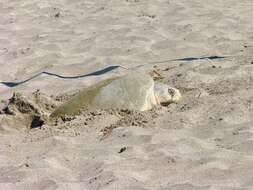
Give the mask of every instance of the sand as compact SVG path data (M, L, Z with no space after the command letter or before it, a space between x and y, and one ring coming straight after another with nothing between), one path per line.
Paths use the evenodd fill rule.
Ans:
M217 0L213 1L209 0L123 0L91 0L79 1L57 0L53 1L25 0L0 0L0 106L1 110L0 119L0 189L26 189L50 190L54 189L95 190L215 190L253 190L253 48L253 0ZM162 74L155 79L180 89L184 98L181 102L164 107L157 107L150 111L144 112L121 110L98 110L94 111L84 110L81 115L66 118L31 129L32 116L50 115L53 109L68 99L79 90L111 77L122 75L129 71L120 66ZM18 110L15 103L10 110L13 115L3 110L15 91L21 93L27 109ZM204 56L228 56L224 58L212 57L208 59L196 59Z

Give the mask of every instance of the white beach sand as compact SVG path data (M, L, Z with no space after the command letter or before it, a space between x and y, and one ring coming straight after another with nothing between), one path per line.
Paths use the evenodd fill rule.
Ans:
M57 105L65 101L68 96L86 87L113 76L122 75L129 71L122 68L116 68L109 71L112 66L119 65L131 68L142 65L139 69L149 71L158 70L164 78L160 81L180 89L183 96L182 102L142 113L134 112L102 111L88 112L52 126L48 125L29 130L25 128L22 118L0 113L0 189L63 190L185 190L253 190L253 184L253 0L247 0L134 0L42 0L0 0L0 108L4 107L6 102L14 92L20 92L30 100L38 88L50 105L50 98ZM198 58L204 56L230 56L223 59L212 59L165 61L182 58ZM74 78L68 77L86 75L100 70L99 75L85 76Z

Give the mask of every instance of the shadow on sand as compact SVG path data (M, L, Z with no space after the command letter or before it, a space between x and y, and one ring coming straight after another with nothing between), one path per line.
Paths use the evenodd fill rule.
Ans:
M0 82L0 83L5 85L9 87L14 87L25 83L43 74L51 76L53 76L64 79L75 79L82 78L90 76L95 76L102 75L115 69L121 66L110 66L105 68L88 74L73 76L64 76L57 74L44 71L37 74L25 80L17 82Z
M53 76L64 79L75 79L87 77L91 76L95 76L102 75L106 73L121 67L120 65L118 66L110 66L105 68L88 74L73 76L64 76L57 74L44 71L37 74L25 80L17 82L0 82L2 84L9 87L14 87L25 83L43 74L51 76ZM207 56L205 57L191 57L175 59L168 60L157 62L151 62L154 63L163 63L171 61L188 61L203 60L207 59L211 60L222 59L227 58L223 56Z

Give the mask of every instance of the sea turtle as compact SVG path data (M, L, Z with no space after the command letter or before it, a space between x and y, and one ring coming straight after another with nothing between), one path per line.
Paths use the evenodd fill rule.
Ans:
M165 84L154 82L152 77L144 73L134 71L136 72L131 72L121 77L117 77L100 82L93 86L87 88L83 90L76 95L70 100L65 103L55 110L51 115L53 117L57 117L65 115L77 115L81 108L86 107L90 109L94 109L101 108L101 109L114 108L142 111L150 110L154 106L159 104L164 105L174 102L179 102L181 95L178 89L169 86Z

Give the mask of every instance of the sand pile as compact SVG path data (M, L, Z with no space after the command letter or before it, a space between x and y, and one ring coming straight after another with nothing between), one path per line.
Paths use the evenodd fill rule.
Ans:
M55 109L57 104L56 101L49 97L44 94L43 94L38 91L32 93L29 97L25 96L20 93L14 93L12 97L2 105L1 112L0 110L2 117L2 125L8 126L12 128L20 130L36 128L36 127L40 127L45 124L47 123L50 113Z

